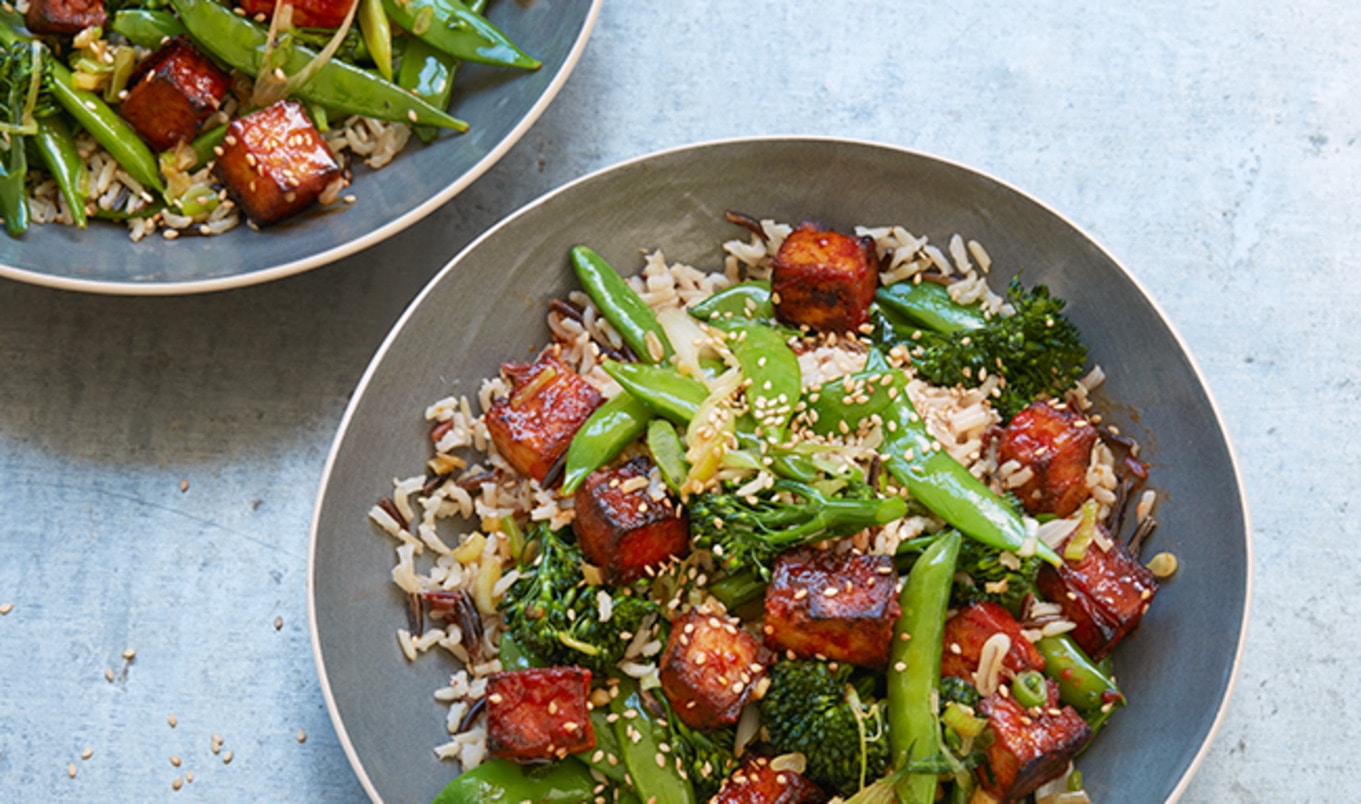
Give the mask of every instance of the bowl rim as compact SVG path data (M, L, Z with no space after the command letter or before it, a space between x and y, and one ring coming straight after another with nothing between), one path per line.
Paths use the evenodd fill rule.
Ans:
M934 161L988 179L1041 207L1078 233L1120 269L1146 299L1181 350L1206 397L1225 445L1240 503L1244 527L1244 587L1243 612L1231 668L1214 719L1202 743L1165 802L1179 801L1204 761L1223 724L1241 672L1251 614L1255 571L1253 532L1241 466L1220 407L1205 376L1188 345L1163 308L1133 272L1088 231L1038 197L994 175L958 161L916 149L867 139L819 135L776 134L718 138L676 145L629 158L601 167L532 199L493 224L450 259L420 290L389 330L366 367L349 398L324 464L309 528L307 579L308 630L319 682L338 739L364 790L374 802L383 801L368 775L339 712L326 669L317 622L315 566L322 506L339 451L356 410L381 362L427 297L480 245L519 218L584 185L618 171L625 171L636 165L684 152L765 143L798 143L844 145L892 151L899 155Z
M578 35L561 66L543 92L510 132L468 170L453 182L409 211L363 235L305 257L264 269L204 280L135 282L95 280L54 275L0 263L0 277L54 289L105 295L134 296L169 296L208 293L262 284L298 274L348 257L386 240L418 222L459 194L498 162L538 120L565 84L582 56L605 0L591 0Z

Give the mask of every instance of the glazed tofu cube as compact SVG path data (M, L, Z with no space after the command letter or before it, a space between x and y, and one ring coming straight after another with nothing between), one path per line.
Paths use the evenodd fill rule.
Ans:
M513 384L509 396L496 398L484 418L492 440L498 451L517 472L543 482L564 454L576 432L603 400L597 390L551 353L546 353L533 363L506 363L501 368Z
M1077 510L1090 495L1086 480L1093 447L1098 439L1097 431L1081 413L1041 399L1016 414L1005 429L998 445L998 464L1014 461L1021 465L1021 471L1029 471L1028 480L1012 488L1030 514L1052 513L1059 517L1067 517Z
M828 796L816 783L799 773L789 770L777 770L771 767L769 759L763 756L749 755L742 765L727 778L710 804L817 804L828 800Z
M769 657L756 638L742 629L739 620L698 609L691 609L675 619L659 664L661 685L677 715L692 728L711 729L735 723L752 690L764 674Z
M841 333L854 330L868 321L868 310L878 286L878 261L872 238L850 236L822 228L814 223L804 223L787 237L772 262L772 289L779 319L796 326L805 325L816 331Z
M300 105L295 101L283 100L246 116L232 120L228 127L217 163L218 175L253 221L262 225L279 221L312 205L333 185L343 181L339 163Z
M1016 801L1028 795L1044 783L1060 775L1092 735L1090 727L1076 711L1068 706L1059 707L1057 683L1048 679L1049 701L1047 706L1027 709L1000 691L982 700L977 710L986 718L994 739L986 750L987 761L976 770L982 788L1003 802Z
M119 112L154 150L163 151L197 135L204 120L219 108L231 85L231 77L192 45L186 36L178 36L169 40L139 66L130 79L127 97L119 107Z
M599 470L588 477L574 495L574 515L573 527L586 558L600 568L608 583L629 583L644 575L646 568L658 565L672 557L687 554L689 545L688 519L663 485L650 481L651 460L641 455L616 468Z
M795 657L841 661L879 670L887 665L894 624L900 612L896 589L897 576L891 557L797 549L778 558L765 594L764 644L775 651L791 651Z
M25 16L25 24L32 33L39 34L73 35L88 27L106 26L107 16L103 0L30 0Z
M294 27L305 28L336 29L342 25L351 5L358 0L296 0L292 4L292 23ZM273 15L277 0L241 0L239 7L250 17L258 19L261 15L266 22Z
M994 602L981 602L963 609L947 620L944 633L941 669L941 675L957 677L973 683L983 653L984 645L998 634L1007 636L1008 648L1002 659L1004 677L1012 677L1027 670L1043 670L1046 661L1035 646L1024 636L1021 626L1006 608Z
M1042 565L1037 577L1037 586L1046 599L1061 606L1065 617L1077 625L1070 635L1094 660L1105 658L1117 643L1136 628L1159 588L1156 577L1134 557L1123 542L1112 539L1099 523L1100 536L1090 544L1080 560L1066 560L1059 566ZM1069 535L1057 549L1061 556L1073 536ZM1103 549L1103 543L1109 543L1109 549Z
M489 676L486 689L487 747L490 756L520 762L560 759L569 754L594 749L595 739L587 704L590 691L591 671L578 667L551 667L500 672Z

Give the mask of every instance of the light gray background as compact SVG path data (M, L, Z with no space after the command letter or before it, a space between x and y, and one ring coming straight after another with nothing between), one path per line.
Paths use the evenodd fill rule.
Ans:
M205 296L157 299L84 296L0 281L0 601L14 606L0 621L0 795L5 800L359 801L363 795L334 736L317 684L305 625L307 524L323 461L348 395L389 326L428 277L485 227L544 191L623 158L708 138L770 133L829 134L897 143L970 164L1024 189L1066 214L1124 262L1168 312L1196 355L1236 440L1254 518L1258 570L1246 662L1226 723L1184 802L1328 800L1358 786L1350 772L1361 727L1353 696L1361 598L1351 503L1358 369L1355 192L1361 181L1356 139L1361 132L1361 6L1333 0L1300 3L1150 2L1116 10L1052 1L931 4L883 0L827 3L607 1L585 56L556 102L502 162L442 210L391 241L340 263L265 286ZM209 751L214 732L236 753L230 766ZM195 781L174 793L170 781L189 769Z

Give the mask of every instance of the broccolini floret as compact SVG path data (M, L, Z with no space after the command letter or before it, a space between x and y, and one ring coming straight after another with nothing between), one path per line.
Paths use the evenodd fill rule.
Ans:
M1077 329L1062 313L1065 302L1050 295L1047 287L1041 285L1025 291L1017 279L1012 279L1006 297L1015 311L1014 315L991 316L981 328L945 334L923 329L918 339L910 344L913 363L920 375L936 385L975 387L987 376L1000 374L1006 380L993 403L1006 422L1030 402L1044 395L1061 396L1085 373L1087 350Z
M826 493L811 485L790 480L780 480L762 494L741 496L728 492L699 495L689 501L691 531L694 547L711 550L729 575L751 570L763 580L769 580L771 567L777 557L785 551L827 539L849 535L868 527L886 524L904 516L907 510L906 502L900 497L879 497L867 483L851 480L837 492Z
M850 681L852 666L841 663L834 672L826 663L814 660L781 660L769 670L770 686L759 705L763 725L769 733L771 746L778 753L801 752L807 761L805 774L830 792L848 797L882 776L887 768L890 751L887 720L882 703L858 690Z
M699 801L707 801L717 793L724 780L739 764L734 755L735 727L725 727L709 731L701 731L687 726L674 712L665 696L659 692L658 697L668 709L666 719L670 735L669 744L681 761L687 777L694 787Z
M536 658L549 664L580 665L604 673L621 660L629 640L622 634L636 634L646 617L657 612L656 604L639 597L588 584L582 574L583 557L578 546L541 524L526 541L526 555L534 554L532 560L519 566L520 576L507 592L500 609L511 637L524 649ZM608 615L602 620L601 591L609 596Z
M951 600L959 606L985 601L997 602L1014 614L1019 613L1025 596L1037 592L1035 580L1042 560L1039 556L1015 557L1004 562L999 551L972 540L963 540L958 558L956 580Z

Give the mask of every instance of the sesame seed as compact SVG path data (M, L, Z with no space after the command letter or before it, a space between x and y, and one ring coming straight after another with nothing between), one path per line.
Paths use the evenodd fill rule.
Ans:
M171 728L175 728L177 725L177 718L175 714L171 713L168 717L168 723Z
M826 597L834 597L838 593L838 589L835 587L828 587L823 590L823 595Z
M283 624L283 620L281 616L276 616L274 623L274 627L276 631L281 630Z
M105 668L104 675L107 681L111 683L114 681L114 671L110 668Z
M894 670L900 673L905 671L907 669L907 665L904 661L900 661L894 664Z
M173 779L171 784L172 788L177 791L181 789L183 785L183 778L178 776Z
M0 605L0 616L4 616L9 614L13 609L13 604L7 602Z
M135 656L135 650L132 648L128 648L123 651L122 655L125 660L131 661Z
M68 778L75 778L77 771L76 767L74 763L69 763L67 768Z
M81 760L87 760L91 758L93 754L93 748L88 746L84 748L81 754Z
M228 749L222 756L222 760L223 764L230 764L234 756L234 750Z
M172 754L169 758L170 763L175 767L179 767L182 761L180 757Z
M306 742L306 734L304 729L300 728L297 731L296 736L297 742L302 743Z

